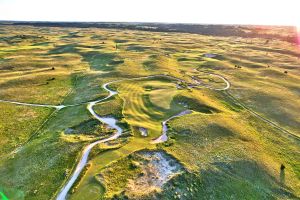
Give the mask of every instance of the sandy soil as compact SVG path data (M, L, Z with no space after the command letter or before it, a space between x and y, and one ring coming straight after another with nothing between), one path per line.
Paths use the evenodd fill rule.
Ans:
M139 161L139 165L142 169L142 173L134 179L129 180L126 190L126 193L130 199L140 198L138 197L144 196L152 192L159 191L161 190L163 185L168 182L171 178L180 173L183 172L182 166L173 158L168 155L164 152L160 151L151 151L149 152L143 152L139 153L140 158L141 156L141 161Z

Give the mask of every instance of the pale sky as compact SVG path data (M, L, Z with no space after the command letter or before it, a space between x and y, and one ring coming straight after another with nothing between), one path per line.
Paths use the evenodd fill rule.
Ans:
M112 0L0 0L0 20L45 21L106 21L110 22L114 21L119 22L157 22L192 23L234 24L258 24L281 25L296 25L300 26L300 0L205 0Z

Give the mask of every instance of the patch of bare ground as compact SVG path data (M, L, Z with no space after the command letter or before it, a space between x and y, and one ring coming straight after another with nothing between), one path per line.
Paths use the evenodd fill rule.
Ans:
M127 196L131 199L139 199L144 196L148 196L149 194L159 192L162 190L162 186L175 176L183 172L183 167L173 158L169 155L162 151L144 151L137 153L138 159L133 163L141 168L141 172L135 177L129 180L125 191Z

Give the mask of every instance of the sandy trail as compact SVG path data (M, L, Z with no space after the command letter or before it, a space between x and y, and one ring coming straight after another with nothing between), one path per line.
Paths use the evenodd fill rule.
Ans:
M0 100L0 102L15 104L20 105L28 106L39 107L43 107L54 108L58 110L62 109L63 108L70 106L68 105L69 106L63 105L54 105L44 104L40 104L26 103L13 101L5 100Z
M192 113L192 111L188 110L184 110L186 111L183 111L177 114L172 116L166 120L162 122L162 135L158 137L158 138L151 142L151 143L155 144L164 142L168 140L167 131L168 131L167 122L174 118L186 115Z
M56 110L60 110L67 107L72 107L82 105L87 105L87 109L94 118L107 125L111 128L116 130L115 134L108 138L93 142L84 148L81 158L74 171L72 175L68 181L59 193L56 199L59 200L65 200L69 191L79 176L81 172L84 168L88 161L88 157L91 150L95 145L116 139L121 135L123 130L117 124L117 120L112 117L102 117L97 115L93 109L93 106L100 102L101 102L119 93L110 89L106 87L110 84L119 82L124 81L137 80L149 78L160 77L165 77L179 81L184 82L186 81L172 76L161 74L153 75L141 77L122 79L114 81L109 82L102 85L103 89L109 92L108 96L99 100L81 103L70 105L61 105L39 104L27 103L14 101L4 100L0 100L0 102L9 103L19 105L27 106L40 107L55 108ZM186 110L173 116L162 122L162 135L156 139L151 142L155 144L164 142L168 140L167 131L168 131L167 122L174 118L182 116L193 112L189 110ZM213 88L205 85L206 88L214 90L223 91L228 90L231 86L229 81L221 75L213 74L208 74L211 76L215 76L221 79L225 82L226 86L222 88ZM264 119L264 120L270 123L269 120ZM285 131L284 129L280 128L280 130Z
M39 104L27 103L5 100L0 100L0 102L10 103L20 105L38 107L43 107L54 108L60 110L64 108L69 107L77 106L86 104L88 110L93 117L103 123L108 125L108 127L117 130L115 134L108 138L93 142L84 148L81 158L74 171L72 175L66 184L59 193L56 199L59 200L65 200L69 191L79 176L81 172L84 168L88 161L88 157L91 150L95 145L116 139L121 135L123 130L116 124L117 120L112 117L102 117L97 115L93 109L93 106L100 102L101 102L119 93L116 91L111 90L107 87L111 84L123 81L137 80L149 78L160 77L165 77L179 81L185 81L183 80L172 76L161 74L153 75L141 77L122 79L109 82L102 85L102 88L109 92L108 96L98 100L82 103L70 105L61 105ZM153 143L159 143L167 141L168 137L167 136L167 131L168 129L166 124L170 120L177 117L192 113L190 110L187 110L173 116L162 122L162 134L160 137L153 141ZM219 77L225 81L227 85L223 90L228 89L230 86L229 82L221 76L215 75Z
M82 156L79 162L76 167L76 168L71 177L67 183L62 189L60 193L58 195L56 199L59 200L65 200L68 193L74 183L87 163L89 154L92 148L96 145L100 143L103 143L112 140L116 139L121 135L123 130L116 124L117 120L112 117L102 117L96 114L94 110L93 111L93 106L100 102L105 100L117 94L117 92L109 89L107 87L108 85L118 81L113 81L107 83L102 86L105 90L109 92L108 96L102 99L95 101L89 102L87 106L88 111L90 112L93 117L103 123L108 125L110 127L109 128L117 130L117 132L113 135L111 137L94 142L85 147L82 153Z
M220 91L224 91L229 89L231 85L229 81L224 77L220 75L216 74L209 73L208 75L210 76L214 76L219 78L223 80L223 81L226 85L225 87L221 88L216 88L212 86L206 84L200 83L202 82L198 80L200 79L196 79L196 78L192 76L191 78L193 79L196 84L196 86L199 86L207 88L213 90Z
M135 78L131 78L113 81L106 83L102 86L102 88L109 92L108 96L98 100L89 102L87 104L87 108L88 110L94 118L105 124L106 124L111 128L117 130L117 132L113 135L111 137L94 142L85 147L82 153L82 157L77 165L75 170L67 183L62 189L59 193L56 199L57 200L65 200L69 191L84 168L88 161L88 157L91 150L95 145L116 139L121 135L123 130L117 125L117 121L115 118L111 117L102 117L96 114L94 110L93 111L93 106L119 93L116 91L110 90L108 87L109 84L116 83L121 81L132 80L136 80L154 77L160 76L164 76L170 78L176 79L177 81L177 78L172 77L165 75L153 75L151 76L139 77ZM71 105L69 106L73 106L75 105Z
M231 86L229 81L227 79L220 75L216 74L209 74L210 76L214 76L219 78L223 80L225 82L226 86L223 88L219 88L213 90L228 90L230 87Z
M119 82L124 81L137 80L149 78L160 77L165 77L179 81L184 81L184 80L168 75L160 74L156 74L158 75L152 75L140 77L133 78L129 78L117 80L106 83L103 85L102 86L105 90L109 92L109 95L103 99L101 99L94 101L90 101L81 103L64 105L60 105L42 104L37 104L31 103L19 102L11 100L1 100L0 98L0 102L9 103L13 104L26 106L41 107L54 108L58 110L68 107L73 107L88 104L93 103L95 104L109 98L117 93L116 91L110 90L106 87L110 84Z

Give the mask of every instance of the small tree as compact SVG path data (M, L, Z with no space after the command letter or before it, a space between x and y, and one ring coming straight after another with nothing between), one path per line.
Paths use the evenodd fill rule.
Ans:
M268 38L265 42L265 45L269 43L269 39Z

